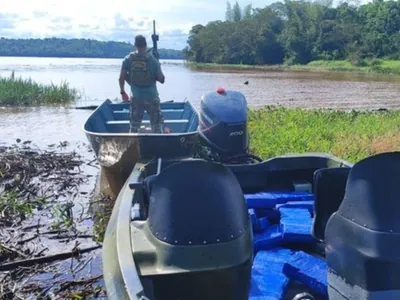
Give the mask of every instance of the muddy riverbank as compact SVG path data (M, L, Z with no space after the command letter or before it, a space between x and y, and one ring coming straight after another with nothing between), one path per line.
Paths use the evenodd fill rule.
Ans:
M13 144L0 147L0 299L77 299L106 298L102 280L101 259L101 224L94 223L95 213L90 203L99 169L88 145L82 143L72 151L67 142L56 143L45 148L38 148L29 141L18 140Z

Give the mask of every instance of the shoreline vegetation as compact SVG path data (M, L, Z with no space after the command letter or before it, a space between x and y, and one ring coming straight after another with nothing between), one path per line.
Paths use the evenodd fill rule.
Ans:
M251 151L265 159L289 153L322 152L331 154L354 163L369 156L383 152L400 151L400 111L396 110L366 111L340 111L324 109L315 110L296 108L286 108L278 106L267 106L263 108L250 110L248 126L249 130Z
M184 50L185 58L199 69L245 69L308 71L339 71L375 73L400 74L400 3L395 1L374 1L361 5L357 1L345 0L334 6L332 0L304 1L285 0L273 3L262 8L253 8L251 4L241 8L236 0L232 5L228 0L226 4L225 20L217 20L204 24L196 24L190 30L186 48Z
M400 60L391 60L372 59L368 60L364 60L360 65L353 65L350 61L342 60L320 60L312 61L307 64L301 65L302 64L289 65L285 64L269 65L259 65L237 64L202 63L185 61L185 66L191 69L201 71L233 71L231 72L240 71L260 71L269 72L273 71L280 72L338 72L378 74L395 75L400 75Z
M31 78L27 79L20 77L16 77L13 71L9 77L0 77L0 105L10 106L27 105L41 105L64 104L69 104L80 98L80 96L77 90L69 86L68 82L63 82L59 85L53 84L40 84L32 80Z

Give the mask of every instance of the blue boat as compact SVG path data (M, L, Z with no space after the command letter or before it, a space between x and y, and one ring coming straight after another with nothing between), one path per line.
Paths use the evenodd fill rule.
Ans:
M170 101L161 103L161 109L164 119L164 126L169 128L173 132L168 134L156 134L151 132L149 117L146 111L144 114L143 121L139 133L129 133L129 114L130 104L126 103L113 103L107 99L98 107L93 112L85 123L83 129L92 146L101 165L109 167L119 162L120 157L124 154L124 150L119 147L137 143L145 156L150 157L153 155L152 149L157 146L162 148L163 153L172 153L174 156L179 155L190 155L190 142L193 137L197 137L198 115L194 107L188 101L182 102L176 102ZM147 148L149 139L152 145ZM118 149L112 150L115 145Z
M247 134L247 104L243 94L232 91L218 91L203 96L198 114L197 143L194 153L164 156L161 148L153 149L153 156L140 156L118 194L105 235L102 254L104 279L109 299L195 300L199 299L306 300L400 299L400 274L399 241L400 225L397 214L400 210L397 185L400 180L400 152L386 153L369 157L355 164L325 153L288 154L264 160L248 153L250 140Z
M148 113L144 112L143 121L139 133L129 133L129 115L130 103L114 103L107 99L95 109L84 124L83 129L101 167L100 181L102 186L110 186L109 194L113 196L117 195L130 172L141 156L142 159L151 158L160 151L162 152L164 157L173 156L192 156L197 143L198 135L197 129L199 121L197 112L190 102L177 102L169 101L161 103L161 109L164 120L164 126L169 128L173 132L166 134L160 134L152 133Z

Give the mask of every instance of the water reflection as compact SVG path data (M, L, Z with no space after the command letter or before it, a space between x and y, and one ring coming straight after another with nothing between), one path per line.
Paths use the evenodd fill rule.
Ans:
M91 111L86 111L64 108L0 108L0 142L4 144L9 144L14 142L18 137L22 140L31 140L41 148L53 143L57 143L61 141L66 141L73 145L79 142L86 142L84 134L81 129L83 124L89 115Z

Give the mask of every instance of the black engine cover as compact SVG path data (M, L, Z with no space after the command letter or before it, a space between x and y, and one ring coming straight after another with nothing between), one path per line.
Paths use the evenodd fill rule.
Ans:
M200 108L200 118L199 135L205 140L208 145L223 156L233 156L247 153L249 145L249 139L247 129L247 103L246 99L242 93L234 91L221 91L219 92L212 92L207 94L202 97Z
M240 186L232 171L222 165L200 160L191 160L178 163L164 169L152 182L148 222L151 230L155 237L168 244L189 246L218 244L231 241L243 235L248 229L250 223L245 200Z
M165 168L148 182L150 199L147 227L148 232L140 236L140 228L136 232L137 250L144 240L143 247L135 253L135 261L140 263L140 271L147 270L147 275L152 273L151 279L153 284L154 299L161 300L220 300L224 299L235 300L248 300L251 277L251 267L253 252L252 230L246 203L241 187L233 172L224 165L203 160L189 159L180 161ZM151 246L146 249L146 244Z
M328 269L329 299L383 299L388 300L400 299L400 220L399 216L400 208L399 188L400 178L400 151L391 153L385 153L369 157L355 164L351 170L348 179L344 198L339 209L328 221L325 233L326 251L326 258Z

